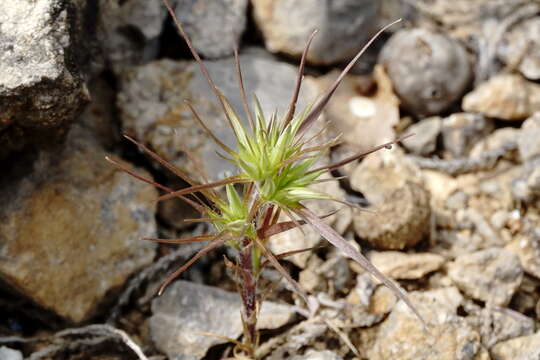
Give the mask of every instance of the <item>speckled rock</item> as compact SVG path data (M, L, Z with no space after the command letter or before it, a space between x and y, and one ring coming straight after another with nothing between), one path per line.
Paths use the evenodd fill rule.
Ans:
M527 81L518 75L501 73L482 83L464 97L462 104L462 108L467 112L475 112L490 117L508 121L521 120L530 116L535 112L540 110L540 85Z
M174 8L176 15L190 38L196 50L206 58L216 58L225 57L233 54L234 47L238 46L247 21L247 10L248 0L222 0L216 1L194 0L177 0Z
M540 157L537 157L528 161L521 167L521 173L512 180L512 193L516 200L530 203L534 203L540 196Z
M519 337L502 342L494 346L491 351L491 356L493 360L530 360L540 358L540 331L532 335Z
M95 314L105 295L122 286L132 273L149 264L155 256L155 244L139 241L143 237L156 236L156 226L154 218L155 206L150 201L158 195L152 187L142 183L117 170L104 160L106 154L95 141L75 126L68 137L65 149L54 153L42 153L32 162L22 160L9 169L12 175L1 179L0 198L3 205L0 209L0 255L13 260L0 262L0 275L7 284L38 305L72 322L81 322Z
M73 52L78 45L73 39L73 24L69 18L75 16L74 9L67 2L58 0L5 0L0 3L0 145L0 159L11 152L19 150L30 144L45 145L53 145L64 139L70 125L89 98L80 69L71 59Z
M513 27L510 31L506 32L504 37L497 49L497 54L506 64L519 70L523 76L531 80L536 80L540 79L540 39L537 37L540 32L540 17L534 17L525 20Z
M399 100L393 91L391 82L381 66L376 66L373 73L373 77L348 75L335 92L332 100L324 110L330 128L336 135L341 134L344 145L352 152L366 151L385 142L392 140L396 137L394 127L399 123ZM322 91L331 85L340 74L337 70L317 79L317 83Z
M367 0L322 1L316 0L306 0L302 2L302 6L298 6L297 2L293 0L252 0L253 13L256 23L263 35L266 48L272 52L279 52L299 58L311 33L316 29L320 31L314 40L307 57L308 61L315 64L329 64L343 61L352 57L367 42L369 38L377 29L380 3Z
M522 124L517 143L520 155L522 161L526 161L538 156L540 156L540 111L530 117Z
M396 148L390 150L382 150L365 158L352 174L350 182L353 189L362 193L372 205L368 209L376 212L356 211L353 216L354 227L357 234L377 248L390 250L413 246L421 240L429 231L429 221L431 212L429 192L425 189L420 171L414 163L405 157L400 149Z
M428 253L406 253L395 251L378 252L374 251L369 253L369 258L373 264L384 274L389 277L395 279L418 279L431 272L438 270L444 263L444 258L440 255Z
M506 246L507 250L517 255L525 272L540 279L540 229L536 228L537 229L532 229L528 232L517 235L511 243Z
M211 346L226 342L226 340L200 334L196 332L204 332L233 338L237 338L243 331L240 314L241 308L240 296L220 289L184 281L175 281L165 292L162 296L152 301L152 316L149 320L151 336L158 349L168 355L170 359L175 360L201 359ZM273 329L283 326L293 319L294 313L291 307L284 305L268 302L263 302L258 319L258 329Z
M444 147L453 157L465 157L473 146L481 139L492 132L494 126L491 121L478 114L460 113L455 113L443 119L442 124L442 136Z
M378 332L374 347L368 352L370 360L388 360L392 359L411 360L418 360L437 359L441 360L468 359L480 359L483 352L480 342L480 336L473 328L468 325L464 319L457 315L457 308L463 300L456 288L450 287L430 291L409 293L411 299L425 318L429 327L429 332L424 331L422 324L406 307L402 301L398 302L388 317L382 324Z
M106 64L111 66L114 71L119 72L127 66L145 63L154 58L159 50L159 37L163 29L164 22L167 14L166 9L161 1L133 0L126 1L122 0L99 0L96 27L97 38L100 45L100 50ZM178 38L178 42L183 41Z
M467 55L462 45L455 40L443 34L420 28L402 30L393 35L385 44L379 56L379 63L384 65L402 102L403 106L413 113L426 116L438 114L446 109L462 96L471 79L471 69Z
M437 144L437 139L440 133L442 124L442 119L439 117L431 117L422 120L419 122L410 126L407 130L406 134L414 134L414 136L406 139L402 142L405 148L417 155L421 155L425 156L434 152Z
M507 305L520 284L523 276L523 270L517 256L510 252L499 248L493 248L459 256L454 262L448 264L448 273L450 277L457 286L468 295L475 299L481 300L493 305L503 306Z

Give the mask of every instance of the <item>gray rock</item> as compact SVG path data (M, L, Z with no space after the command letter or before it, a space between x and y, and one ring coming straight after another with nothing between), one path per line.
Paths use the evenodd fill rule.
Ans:
M520 155L522 161L526 161L540 155L540 111L534 114L526 120L524 122L521 127L518 138L518 147Z
M534 331L534 320L514 310L503 308L486 308L477 313L473 313L473 316L468 316L467 319L470 325L478 329L481 336L482 343L487 349L491 349L497 343L521 336L532 335Z
M122 0L99 0L99 11L96 29L102 55L106 63L112 66L113 70L119 72L127 65L141 64L149 61L157 55L159 48L159 37L163 29L163 25L167 14L166 9L161 1L133 0L126 1ZM179 42L183 41L178 37Z
M493 360L527 360L538 359L540 356L540 331L532 335L523 336L508 340L495 345L491 350L491 356Z
M505 34L497 49L498 56L508 65L518 69L522 75L531 80L536 80L540 79L540 39L537 37L540 32L540 19L538 16L522 21Z
M22 159L10 169L12 175L1 179L0 190L0 226L2 233L0 240L0 254L14 261L0 261L0 276L9 285L40 306L53 312L71 322L81 322L96 314L105 295L121 287L130 275L150 263L155 255L155 244L141 241L142 237L156 237L155 206L152 201L158 195L154 188L137 180L118 170L104 160L106 154L96 141L75 125L69 135L65 147L61 152L49 153L40 153L33 163ZM150 176L140 171L145 176Z
M373 251L369 253L369 258L374 266L387 276L394 279L419 279L431 272L438 270L444 263L444 258L440 255L428 253L406 253L395 251L391 251L379 252Z
M307 0L302 2L302 7L295 0L252 0L254 18L264 37L266 48L272 52L279 52L299 58L311 33L316 29L321 30L315 38L308 54L307 61L316 64L330 64L340 62L350 58L363 47L371 35L375 33L380 9L380 3L367 0L353 0L331 1Z
M0 144L0 159L12 151L20 150L28 144L53 145L64 139L70 125L89 98L88 92L82 78L82 74L72 58L78 45L73 39L73 27L70 18L75 16L73 7L67 2L59 0L5 0L0 3Z
M540 197L540 157L526 162L521 168L521 173L513 179L511 184L513 197L517 200L532 203Z
M454 283L463 291L468 295L475 299L481 300L493 305L503 306L507 305L520 284L523 276L523 270L517 256L510 252L499 248L493 248L459 256L454 262L448 264L448 274Z
M216 58L225 57L233 54L234 47L238 46L247 21L247 8L248 0L220 0L216 1L192 0L176 0L175 12L197 51L206 58Z
M449 151L452 156L457 158L466 156L471 148L482 138L490 133L493 129L493 123L489 120L478 114L456 113L442 120L442 137L445 150Z
M535 228L530 231L517 235L511 243L506 246L506 249L518 256L521 264L525 272L540 279L540 228Z
M518 75L501 73L480 84L463 98L462 105L463 110L467 112L479 113L485 116L508 121L515 121L525 119L540 110L540 85L526 80Z
M437 139L440 132L441 131L442 121L440 117L431 117L422 120L419 122L410 126L407 130L407 135L412 133L416 135L402 141L403 145L410 151L415 154L424 156L429 155L435 151L437 143Z
M517 144L519 136L522 132L518 129L511 127L504 127L495 130L490 134L475 143L469 153L469 158L477 158L482 156L486 152L497 150L502 148L511 143ZM517 162L516 151L512 151L503 157L512 161Z
M384 46L379 57L379 62L385 66L404 107L416 114L427 116L437 114L446 109L462 96L471 79L471 68L464 48L459 42L442 34L428 30L418 28L416 29L402 30L393 35Z
M235 139L218 103L200 72L198 66L193 62L175 62L168 60L163 60L137 67L124 73L121 78L118 100L120 115L125 132L148 145L162 157L173 164L196 175L201 168L208 173L211 179L221 178L235 170L234 166L216 155L215 151L221 150L204 132L191 113L184 100L189 99L209 128L228 146L236 147ZM253 51L240 56L247 94L256 93L268 118L278 107L281 115L285 111L292 95L296 70L293 66L275 61L259 51ZM243 116L241 99L236 79L233 59L214 61L207 61L206 64L217 85L226 96L239 114ZM303 85L297 109L302 109L315 98L317 90L307 79ZM190 150L201 163L200 168L188 161L182 148Z
M152 339L158 349L168 355L170 359L178 360L191 359L201 359L211 346L226 342L226 340L196 333L201 331L231 338L237 338L243 331L240 312L241 308L240 296L220 289L184 281L176 281L165 292L162 296L152 301L152 317L148 320ZM291 307L264 301L261 308L258 319L258 329L273 329L283 326L293 319L294 313Z
M407 308L401 300L380 327L374 346L368 353L371 360L385 360L389 359L414 360L438 359L443 360L465 359L470 360L477 359L482 352L479 334L467 324L465 320L457 315L456 311L463 299L456 288L450 287L430 291L408 293L411 299L425 318L429 327L429 332L424 330L422 324Z
M337 354L331 351L327 350L319 351L313 350L309 350L304 355L300 355L294 356L289 360L342 360L343 358Z
M5 360L23 360L23 357L21 352L17 350L11 349L7 347L1 345L0 350L0 359Z

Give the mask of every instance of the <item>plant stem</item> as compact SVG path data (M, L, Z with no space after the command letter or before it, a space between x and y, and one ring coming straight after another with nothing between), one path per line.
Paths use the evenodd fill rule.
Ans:
M254 271L254 263L253 258L254 254L253 243L247 236L243 241L243 247L239 254L238 262L241 275L239 280L241 284L239 284L243 306L242 313L242 318L244 325L244 344L250 349L250 353L248 355L253 357L254 350L257 346L258 338L256 329L257 315L257 294L256 290L257 286L257 275Z

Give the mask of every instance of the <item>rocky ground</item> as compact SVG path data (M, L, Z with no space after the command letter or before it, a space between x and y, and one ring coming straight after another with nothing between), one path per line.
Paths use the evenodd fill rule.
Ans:
M258 96L266 113L285 110L293 90L297 65L306 40L315 27L320 29L309 54L299 109L313 102L375 31L398 17L404 20L380 37L341 85L323 115L331 135L343 133L343 143L332 149L328 159L336 160L406 134L416 133L399 146L380 151L331 174L337 181L318 184L321 190L365 208L352 210L336 203L314 202L309 206L318 214L337 212L326 220L361 249L380 270L405 288L429 325L429 333L395 295L330 246L293 256L282 263L321 306L316 315L307 316L304 305L273 270L266 271L264 280L278 284L260 312L261 345L257 354L264 359L394 359L527 360L540 358L540 4L537 0L380 0L306 1L278 0L170 0L219 87L239 110L241 105L232 56L234 45L239 44L245 86ZM201 331L235 339L241 336L240 301L223 262L224 248L204 257L160 297L153 296L163 278L197 251L199 245L172 246L141 241L141 237L177 237L206 233L208 226L183 221L197 215L176 199L156 204L158 190L127 175L105 162L105 155L174 189L185 185L121 137L127 133L185 171L205 169L211 179L219 179L234 170L214 153L216 148L197 124L183 100L190 99L208 125L231 147L235 141L201 73L177 34L163 4L157 0L4 0L0 2L0 318L0 360L33 359L221 359L233 355L226 339L202 335ZM317 231L292 229L271 239L272 250L277 253L324 244Z

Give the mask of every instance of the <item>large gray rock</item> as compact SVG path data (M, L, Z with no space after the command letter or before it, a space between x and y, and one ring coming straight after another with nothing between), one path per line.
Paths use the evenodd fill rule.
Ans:
M72 322L81 322L96 314L106 295L122 286L130 275L150 263L155 255L155 244L141 241L142 237L156 237L155 206L151 201L157 196L155 189L117 170L104 159L107 153L102 150L97 142L75 126L68 136L65 148L60 152L40 153L33 163L23 158L8 169L11 175L2 177L0 181L0 255L10 261L0 261L0 276L4 282L38 305Z
M164 294L152 302L152 316L149 321L151 336L158 349L168 355L171 360L189 360L201 359L211 346L226 342L222 339L197 333L204 332L232 338L236 338L242 334L241 309L240 295L232 293L216 288L184 281L177 281L168 287ZM291 321L294 315L292 308L287 306L269 302L263 302L258 318L258 329L273 329L281 327Z
M65 1L57 0L5 0L0 2L0 145L0 158L13 151L21 149L29 144L47 145L56 143L65 137L71 123L81 110L83 105L89 98L81 73L74 60L75 52L78 45L74 40L74 32L72 19L75 15L75 8Z
M472 72L465 49L459 42L443 34L424 29L419 28L399 31L389 39L383 48L379 57L379 62L385 66L397 93L401 99L404 107L414 113L425 116L438 114L446 109L462 96L471 79Z
M311 33L316 29L320 31L314 40L307 57L307 61L316 64L330 64L343 61L350 58L365 45L370 36L374 34L378 25L378 20L380 9L380 2L365 0L343 0L339 1L323 0L305 0L300 4L294 0L252 0L253 10L255 20L264 37L266 48L272 52L278 52L299 58Z
M206 58L214 58L225 57L233 54L234 47L238 46L247 21L247 10L248 0L219 0L215 1L197 0L176 0L175 12L197 51Z
M454 262L448 264L448 274L454 283L463 291L468 295L475 299L481 300L493 305L504 306L508 304L521 282L523 275L523 270L517 256L510 252L499 248L493 248L459 256Z

